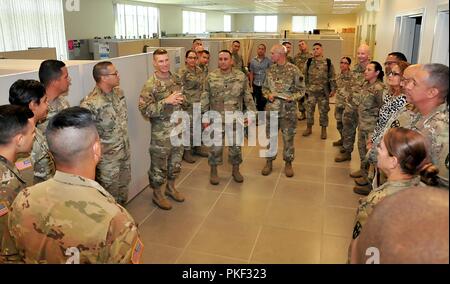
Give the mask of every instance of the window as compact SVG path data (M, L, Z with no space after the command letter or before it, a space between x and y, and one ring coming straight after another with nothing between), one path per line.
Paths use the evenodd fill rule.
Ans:
M257 32L277 32L278 28L277 23L277 16L254 16L254 31Z
M292 19L292 31L295 32L307 32L312 31L317 28L317 16L293 16Z
M227 32L231 32L231 16L229 15L224 15L224 31Z
M146 36L146 38L152 37L154 33L158 34L158 9L153 7L120 4L116 4L116 36L119 38L123 38L132 39Z
M38 1L32 0L24 0L20 1L10 0L0 0L0 51L9 51L24 50L33 47L52 47L56 48L57 58L61 60L67 60L67 55L63 9L63 2L59 0L42 0Z
M193 34L204 33L206 32L206 13L187 11L183 11L183 33L185 34L189 33Z

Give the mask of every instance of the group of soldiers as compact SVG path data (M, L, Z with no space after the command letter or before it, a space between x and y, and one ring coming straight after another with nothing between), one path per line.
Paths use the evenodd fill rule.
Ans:
M92 92L80 102L80 107L70 107L66 97L71 82L66 65L59 60L45 60L39 70L39 81L19 80L12 85L10 91L10 105L0 107L0 176L1 180L0 203L0 262L59 263L70 261L86 263L105 262L138 263L143 250L136 224L124 207L131 177L130 148L126 99L120 87L120 74L112 62L100 62L93 67L93 75L96 85ZM329 98L337 93L336 117L342 138L332 145L343 147L336 161L347 161L353 148L356 127L359 126L360 140L368 138L372 125L366 119L373 119L376 115L371 106L372 96L367 101L355 94L364 79L363 72L379 75L380 67L369 61L368 46L358 48L358 63L351 73L348 67L336 81L333 63L323 56L323 46L319 43L315 43L311 54L305 41L299 41L300 52L293 58L289 56L291 43L277 44L270 48L271 60L265 58L266 46L258 46L258 56L251 62L249 73L239 52L241 42L233 41L232 50L220 50L218 70L208 71L209 52L203 48L202 40L195 39L191 50L186 51L186 67L177 73L171 73L168 52L158 48L153 54L153 65L155 70L143 87L139 98L138 109L151 124L149 183L153 191L152 201L162 209L169 210L173 207L167 197L182 203L186 197L176 189L175 182L180 172L183 158L188 163L195 163L194 155L208 157L211 184L219 185L218 165L223 164L223 142L206 148L194 135L191 129L190 145L173 145L171 137L181 122L170 119L175 112L184 111L189 114L191 128L194 124L194 105L201 104L200 112L217 111L224 125L226 112L266 110L266 136L270 136L271 122L270 112L276 113L278 129L282 134L286 177L292 177L294 173L292 166L295 156L294 142L298 120L307 119L307 127L302 136L311 136L316 103L319 107L322 140L327 138ZM235 182L241 183L245 180L240 171L242 157L241 146L234 144L228 148L229 161L232 165L232 176ZM273 156L267 158L261 173L266 176L272 173ZM442 161L442 141L439 137L439 158L434 162L446 164L448 182L448 157ZM202 123L202 129L209 129L217 118L211 116L209 123ZM383 86L371 85L368 91L378 93ZM350 65L352 60L343 58L340 65ZM448 108L442 119L446 122L448 135ZM435 135L425 120L423 128ZM31 170L31 179L24 177ZM247 119L246 124L256 123ZM362 166L359 175L364 175Z

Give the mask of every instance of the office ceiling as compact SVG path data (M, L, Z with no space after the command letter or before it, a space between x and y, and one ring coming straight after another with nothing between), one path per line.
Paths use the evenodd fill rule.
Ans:
M181 6L188 8L197 9L220 11L227 13L262 14L273 14L277 13L284 14L352 14L357 12L365 7L365 0L137 0L143 2L147 2L159 4L171 4Z

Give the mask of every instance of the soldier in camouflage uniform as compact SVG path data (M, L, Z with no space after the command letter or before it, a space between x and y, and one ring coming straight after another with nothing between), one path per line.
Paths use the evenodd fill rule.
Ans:
M172 114L177 111L182 111L182 105L185 99L181 91L182 87L182 83L180 79L177 75L170 72L170 68L169 57L167 51L163 49L157 49L153 55L153 64L156 71L149 79L144 86L141 92L138 108L144 117L149 119L151 123L151 138L149 151L151 159L151 164L148 172L150 184L153 190L153 202L162 209L169 210L173 207L165 196L166 194L177 202L184 202L184 196L175 189L175 181L181 170L181 164L183 152L183 146L173 146L170 139L171 132L179 124L170 122ZM165 194L161 191L161 187L167 180L167 184Z
M202 111L214 111L219 112L222 118L222 126L225 126L225 112L244 111L245 106L247 110L256 112L256 107L249 89L249 84L246 75L232 67L232 54L227 50L223 50L219 52L219 68L209 74L205 83L205 91L202 97ZM211 168L210 183L214 185L219 184L219 179L217 171L217 166L223 164L223 142L222 145L215 145L211 146L211 150L208 162ZM228 147L229 153L229 161L233 166L233 170L232 174L235 181L241 184L244 179L239 171L239 166L242 162L242 158L241 147L233 143L233 146ZM235 130L232 137L236 137Z
M375 61L371 61L366 67L365 76L366 81L363 85L361 92L355 97L353 99L358 107L358 147L360 158L360 169L361 177L355 179L355 183L360 186L367 186L369 182L367 174L368 174L369 163L366 157L367 151L366 146L376 126L379 115L379 111L383 101L383 94L386 88L385 84L383 82L384 73L383 73L381 64Z
M18 263L23 261L10 234L8 224L8 218L11 213L11 206L17 195L26 185L18 170L14 164L18 153L25 153L30 151L32 146L35 126L34 125L33 113L27 107L12 105L0 106L0 264L7 263Z
M37 185L24 189L17 197L12 205L12 210L8 220L11 234L21 255L27 263L51 263L55 264L76 263L88 264L103 263L139 263L139 259L143 249L140 241L136 224L128 212L114 200L112 196L94 180L96 165L101 157L101 147L93 116L89 110L79 107L75 107L61 111L48 123L47 136L50 150L54 157L57 167L57 172L53 178Z
M427 140L427 145L429 146L432 163L439 169L438 178L438 186L448 189L449 181L449 113L447 100L449 70L447 66L435 63L437 64L414 65L410 66L405 70L402 85L404 91L408 102L416 108L411 110L408 104L396 117L392 117L386 125L385 132L394 127L402 127L415 130L421 133ZM436 95L431 97L426 95L431 92Z
M112 195L120 205L124 205L128 199L129 184L131 180L130 149L130 144L128 134L128 115L126 99L122 91L119 86L120 82L120 78L119 73L114 65L110 62L100 62L95 65L93 69L93 75L96 85L91 93L80 102L80 106L89 109L94 115L102 146L102 158L98 164L96 170L96 181Z
M235 69L241 71L246 75L248 75L248 72L244 63L243 57L240 55L238 53L240 49L240 42L236 40L232 42L232 51L233 69Z
M351 59L347 57L342 57L340 61L340 66L341 72L336 80L337 88L335 102L335 116L337 124L337 128L340 134L340 140L333 142L333 146L342 146L343 134L342 132L343 126L342 118L345 107L345 102L349 96L351 96L353 80L353 75L350 69Z
M184 147L183 161L184 160L189 163L196 163L192 155L192 150L198 153L201 152L200 146L194 146L193 131L193 125L202 123L199 121L193 121L194 113L193 104L201 102L201 96L203 92L205 79L204 74L201 68L196 65L197 57L196 52L192 50L187 51L185 56L186 64L184 68L179 70L179 76L182 82L183 86L183 95L187 98L185 103L186 107L184 110L188 112L190 117L190 145Z
M294 140L297 126L297 120L296 113L298 100L304 96L305 88L302 75L300 71L297 67L286 60L286 54L282 45L274 45L271 50L273 65L269 67L263 87L263 93L268 101L266 108L267 113L266 134L269 139L270 135L270 112L274 111L278 112L278 126L282 133L283 141L283 159L285 162L285 173L287 177L292 177L294 173L292 168L292 164L295 154ZM267 158L266 164L261 173L266 176L272 172L272 163L276 156Z
M299 69L302 75L305 75L305 71L306 63L308 59L313 57L312 52L311 54L308 50L308 46L305 40L300 40L298 44L299 49L299 53L294 57L294 63ZM304 95L306 96L299 100L298 104L298 108L300 113L299 118L299 120L305 120L306 118L306 110L305 106L308 95L306 94Z
M206 78L208 74L209 70L208 71L209 64L210 54L208 50L203 50L197 53L198 59L198 65L201 69L203 73L204 78Z
M32 80L18 80L10 87L9 94L9 100L11 104L25 106L29 108L34 114L35 125L46 119L48 108L47 96L45 94L45 88L38 81ZM45 136L40 129L36 128L36 132L31 153L31 158L33 173L33 182L27 182L28 186L47 180L53 176L55 172L55 167L54 162L49 152L47 141ZM22 176L26 175L26 170L20 170Z
M420 133L404 128L395 128L387 132L380 144L378 155L378 165L381 170L386 173L388 177L388 181L379 187L375 189L366 197L361 199L358 206L353 234L353 240L358 237L364 224L376 205L383 199L402 190L423 185L420 181L420 173L428 158L428 153L425 139ZM432 171L436 169L428 163L425 170ZM414 154L414 159L407 159L410 154ZM396 158L393 165L392 156ZM409 148L403 146L410 145Z
M333 64L332 64L330 59L325 59L323 56L323 49L321 43L314 43L313 48L314 58L310 59L311 63L308 69L308 60L305 69L305 76L306 92L308 93L307 110L307 129L303 132L303 136L308 136L312 134L312 127L314 124L314 115L316 104L318 104L320 117L321 133L321 139L326 139L327 137L326 129L328 126L328 113L330 109L329 102L329 97L334 96L336 89L335 73Z
M286 41L281 44L285 47L286 47L286 58L287 62L292 63L290 64L295 64L294 59L289 55L292 49L292 43L287 41Z
M68 73L68 70L63 61L55 60L47 60L42 62L39 69L39 79L46 89L46 93L48 101L48 110L47 119L39 123L37 126L43 133L45 133L47 125L50 119L56 114L62 110L71 107L66 97L68 94L69 87L71 83L71 79Z
M354 77L353 80L353 85L352 92L345 102L345 106L342 120L343 124L343 128L342 132L343 136L342 147L341 152L335 158L335 162L342 162L351 160L351 154L353 151L358 123L358 116L357 107L354 100L358 95L364 82L364 74L366 67L369 63L370 50L368 45L363 44L357 49L358 64L355 65L352 71ZM359 170L350 174L350 177L357 178L361 177Z

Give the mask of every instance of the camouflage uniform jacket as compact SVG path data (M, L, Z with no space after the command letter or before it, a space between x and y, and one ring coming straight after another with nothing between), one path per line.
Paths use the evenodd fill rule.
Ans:
M344 108L345 106L345 102L346 102L348 98L352 96L353 76L352 72L348 71L347 73L340 73L336 80L337 89L336 92L335 107L338 108Z
M130 145L128 133L128 115L126 99L122 90L118 87L114 88L112 92L106 95L97 85L90 94L81 101L80 106L89 109L94 114L96 121L96 126L101 140L102 148L102 158L114 158L115 153L118 151L123 151L128 152L130 148Z
M383 93L385 89L384 83L378 80L372 84L366 81L363 86L361 91L358 97L354 98L355 104L358 108L359 124L358 126L360 130L364 130L373 131L376 126L377 121L379 116L379 111L381 107L383 100Z
M152 139L169 138L173 128L179 124L177 123L170 122L171 115L176 111L182 111L182 105L175 106L165 103L164 100L172 94L175 89L180 89L182 85L180 78L175 74L171 74L167 80L159 79L154 73L145 84L141 92L138 108L143 116L149 119L152 124Z
M448 105L445 101L431 113L427 116L423 116L419 114L413 122L413 129L418 131L431 140L431 155L433 164L437 166L439 170L438 176L440 181L440 186L448 189L449 183L449 110Z
M20 262L20 258L13 239L11 237L8 227L8 217L11 212L11 206L18 193L26 186L25 182L21 177L15 165L8 161L2 156L0 156L0 264L5 263Z
M305 85L302 79L302 75L299 69L294 65L290 63L286 63L285 65L274 64L269 67L266 74L266 78L263 85L262 91L265 98L267 99L271 96L274 96L276 99L273 104L269 104L275 109L269 109L272 111L279 111L281 107L281 101L285 98L291 98L292 102L295 102L301 99L305 94Z
M237 53L232 53L233 65L233 69L235 69L241 71L245 74L247 75L248 73L247 69L244 67L246 67L244 63L243 57L241 56Z
M417 186L422 185L420 181L420 176L417 176L407 180L397 181L388 181L379 187L370 192L368 196L360 199L356 217L355 225L353 233L353 239L356 239L359 235L369 216L372 212L375 206L384 198L402 190Z
M209 72L209 68L208 65L200 64L197 66L202 70L203 74L203 78L206 78Z
M31 153L31 157L34 168L34 175L35 179L34 184L50 179L54 175L55 171L55 165L52 157L49 150L46 137L39 128L36 128L34 141Z
M356 108L355 103L357 101L360 94L362 88L365 82L364 71L365 73L365 67L364 67L359 64L355 65L352 71L353 77L353 81L352 96L349 96L347 102L346 100L346 105L351 108Z
M113 197L95 181L78 176L57 171L54 178L29 188L24 189L17 197L12 206L12 211L9 217L10 231L15 240L16 244L26 263L45 263L64 264L69 260L68 249L75 248L79 250L79 263L83 264L106 263L125 263L136 262L139 258L133 248L137 246L141 249L136 223L126 210L115 202Z
M37 125L37 126L45 135L46 131L46 128L51 118L61 111L65 109L70 107L70 105L67 99L66 94L63 94L59 96L54 100L48 104L48 112L46 120L45 120Z
M306 63L309 58L313 58L313 55L309 52L299 52L294 58L294 63L299 69L300 71L304 76L306 68Z
M398 127L402 127L415 130L421 133L428 141L429 145L431 145L430 152L432 162L439 170L438 177L442 187L448 188L449 170L449 111L447 103L445 101L432 112L426 116L422 116L418 110L413 108L412 104L407 104L402 110L398 112L398 115L391 118L386 125L383 133L385 133L391 128Z
M336 86L335 71L332 63L328 73L328 67L327 62L325 58L319 59L313 58L310 66L308 70L306 70L307 67L305 66L305 72L309 72L305 76L306 92L309 94L324 94L328 95L332 92L336 90Z
M210 73L207 78L205 84L205 90L202 96L202 112L213 110L219 112L222 116L222 122L225 123L224 116L226 111L244 111L244 105L247 110L256 112L256 107L249 89L249 85L247 77L245 74L235 69L231 69L230 73L224 73L219 69L217 69Z
M286 58L287 62L288 62L295 65L295 63L293 57L289 56L286 56Z
M204 83L205 79L204 74L200 67L196 66L194 70L187 68L180 69L179 76L182 82L183 86L183 94L187 100L187 104L184 105L187 106L187 110L192 111L193 103L200 103L204 87Z

